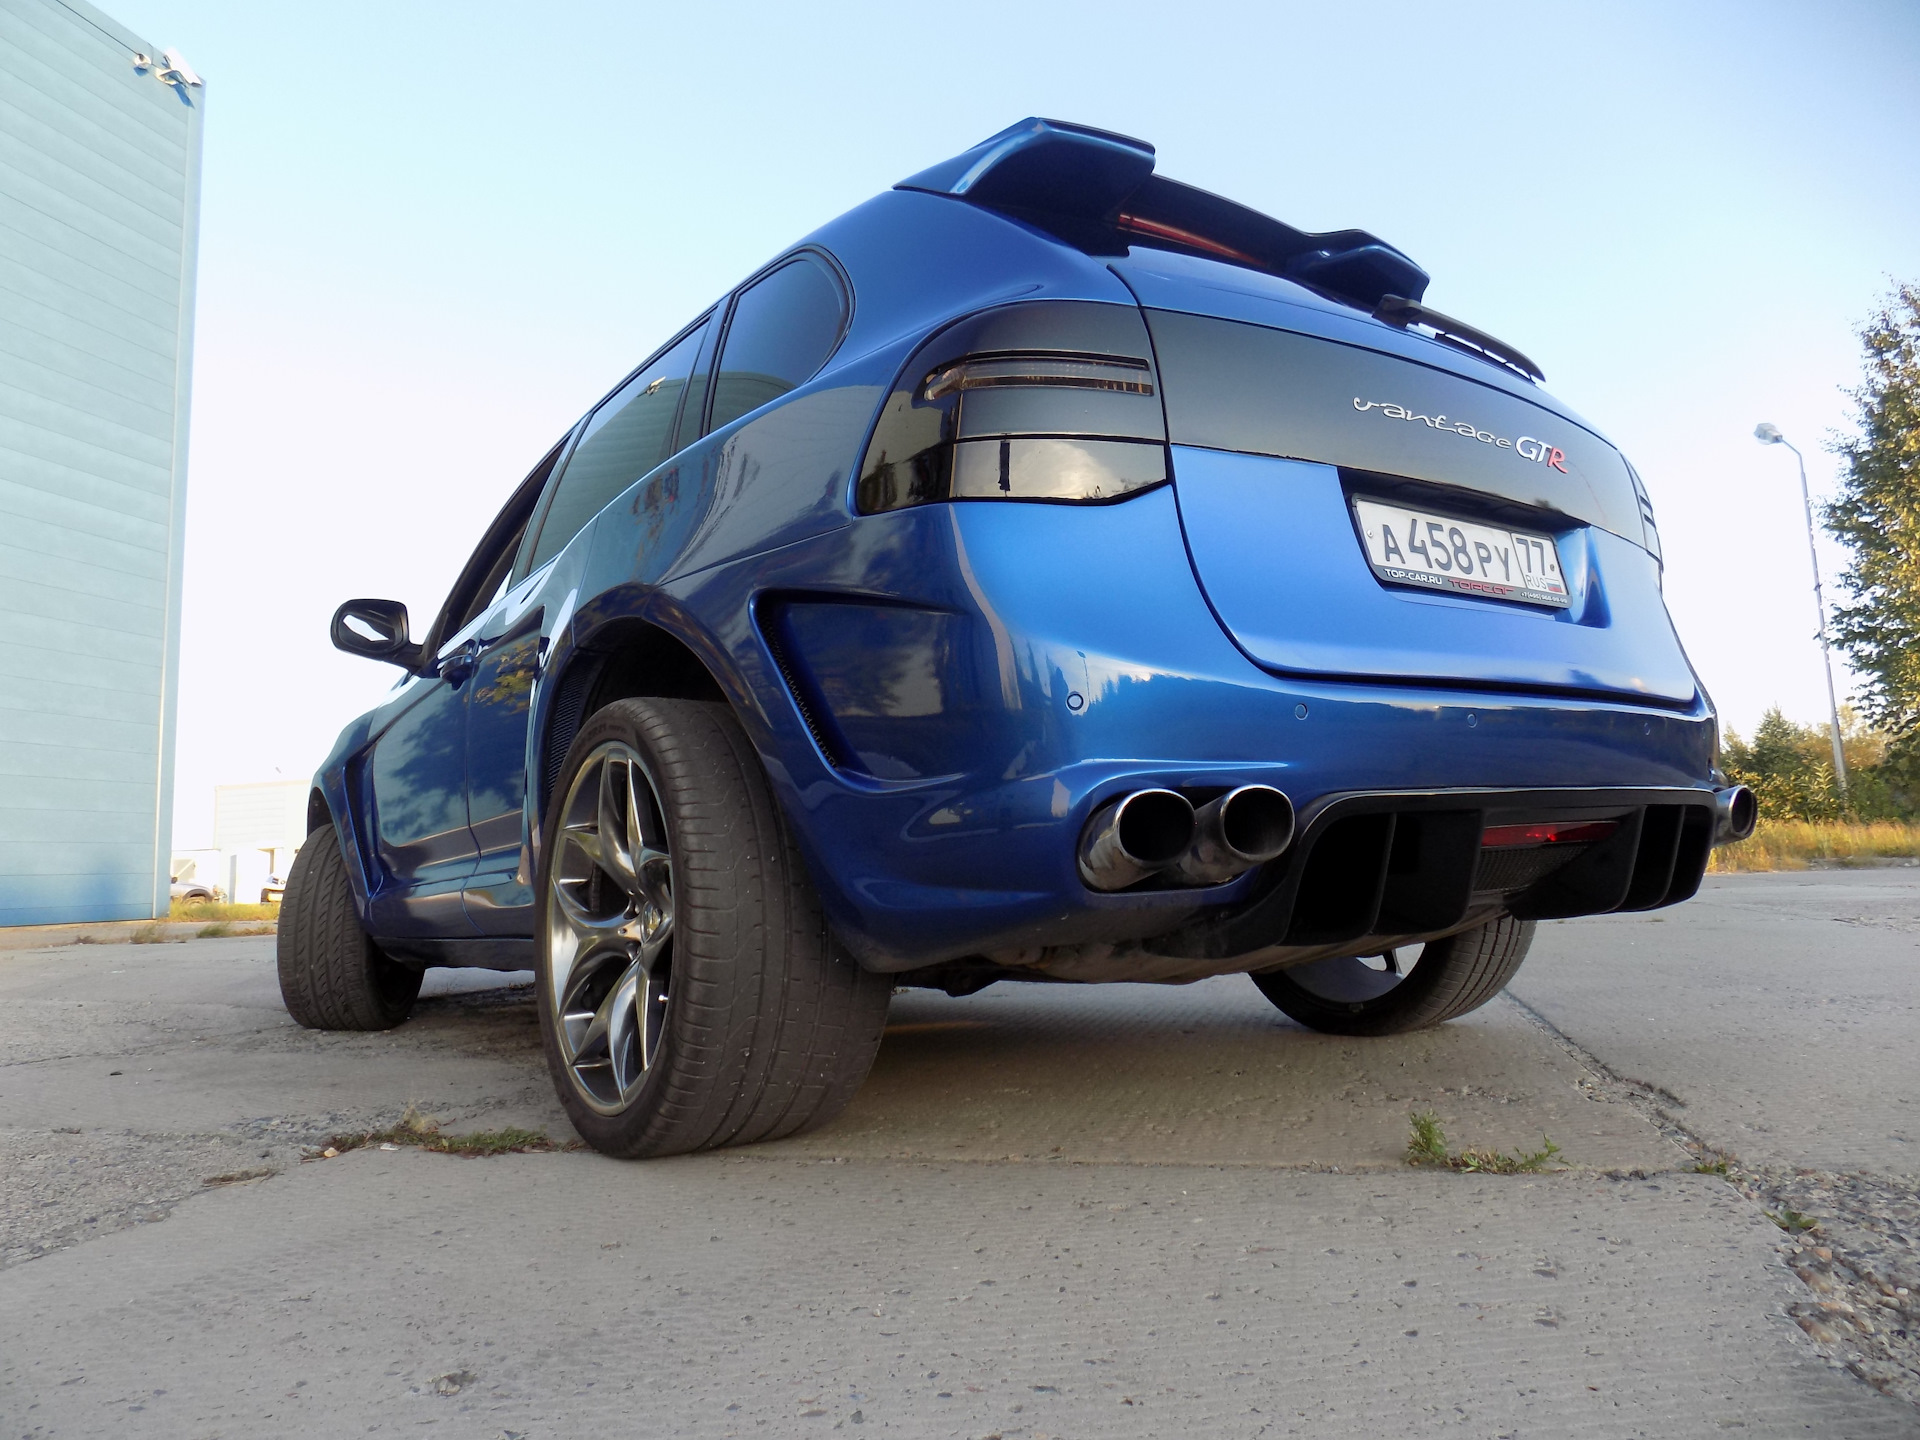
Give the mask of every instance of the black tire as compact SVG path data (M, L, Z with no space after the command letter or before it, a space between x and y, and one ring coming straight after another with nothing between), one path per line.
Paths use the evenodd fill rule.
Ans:
M828 1122L842 1110L867 1075L879 1046L892 988L890 978L863 971L831 936L803 862L752 746L725 705L674 698L614 701L589 718L571 745L547 807L536 895L537 994L543 1041L556 1090L578 1133L596 1150L621 1158L654 1157L783 1138ZM628 815L638 805L646 817L623 830L634 863L602 868L575 841L589 788L605 790L591 767L624 766ZM583 943L554 887L556 866L577 915L594 896L601 926L645 914L645 903L618 888L648 864L659 866L664 849L666 874L639 889L665 895L670 937L648 962L635 917L623 942L603 929L597 950ZM595 1069L583 1058L593 1044L582 1006L609 1009L616 982L579 978L644 963L637 1022L602 1028L605 1062ZM624 1079L611 1060L616 1032L630 1038ZM563 999L574 1016L572 1031L555 1021ZM569 972L555 985L556 949ZM590 1037L570 1057L574 1034Z
M282 998L291 1017L303 1027L321 1030L370 1031L389 1029L409 1018L422 982L423 970L395 962L378 949L361 926L335 826L327 825L311 832L297 854L289 873L278 922L277 966Z
M1428 943L1403 978L1365 968L1357 957L1311 962L1306 965L1251 975L1253 982L1274 1005L1303 1026L1330 1034L1365 1036L1397 1034L1425 1028L1462 1016L1485 1005L1505 987L1526 957L1535 929L1534 923L1504 916L1479 927Z

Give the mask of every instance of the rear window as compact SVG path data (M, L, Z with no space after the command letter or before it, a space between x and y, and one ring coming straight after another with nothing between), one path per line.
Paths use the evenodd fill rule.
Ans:
M846 321L846 304L841 285L819 260L803 255L768 274L739 294L728 327L716 382L709 430L717 429L791 391L816 373L838 345Z

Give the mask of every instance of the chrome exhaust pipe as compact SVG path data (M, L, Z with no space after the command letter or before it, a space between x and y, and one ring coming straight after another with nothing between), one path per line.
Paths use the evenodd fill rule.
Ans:
M1737 784L1716 790L1714 800L1714 827L1712 843L1715 847L1747 839L1753 834L1757 823L1757 798L1748 786Z
M1200 807L1195 813L1194 840L1176 868L1181 878L1191 884L1206 885L1221 884L1280 855L1292 841L1295 828L1294 808L1286 795L1273 787L1256 784L1238 787Z
M1118 891L1179 862L1193 842L1195 812L1190 802L1175 791L1148 788L1125 795L1096 812L1081 835L1078 859L1080 875L1091 888L1102 891Z

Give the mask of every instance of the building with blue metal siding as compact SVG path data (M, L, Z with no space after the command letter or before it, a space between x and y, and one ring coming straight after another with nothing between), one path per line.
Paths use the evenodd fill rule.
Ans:
M203 87L182 58L154 48L80 0L0 0L0 925L148 917L166 912L168 887Z

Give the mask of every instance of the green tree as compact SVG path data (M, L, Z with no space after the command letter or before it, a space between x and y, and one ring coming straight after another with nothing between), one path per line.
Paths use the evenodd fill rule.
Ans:
M1832 634L1866 684L1864 699L1870 717L1889 740L1885 779L1908 799L1920 798L1920 648L1920 284L1899 285L1859 333L1865 352L1865 380L1851 394L1857 410L1857 434L1834 444L1847 469L1839 496L1825 507L1825 525L1851 552L1851 564L1841 577L1854 602L1836 607Z
M1753 788L1763 819L1829 821L1840 818L1841 808L1830 759L1823 759L1815 746L1826 744L1823 732L1787 720L1777 706L1767 711L1749 743L1730 731L1723 746L1723 765L1730 777Z
M1841 706L1843 748L1850 779L1844 804L1838 794L1831 763L1830 733L1827 726L1798 724L1785 718L1778 707L1769 708L1749 742L1732 730L1725 735L1720 762L1730 779L1749 785L1755 792L1763 819L1814 821L1904 819L1914 810L1889 777L1887 737L1864 723L1851 705Z

